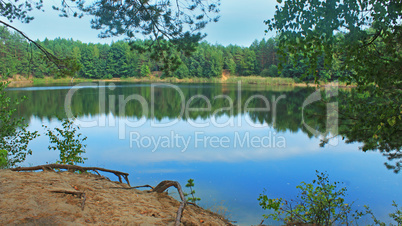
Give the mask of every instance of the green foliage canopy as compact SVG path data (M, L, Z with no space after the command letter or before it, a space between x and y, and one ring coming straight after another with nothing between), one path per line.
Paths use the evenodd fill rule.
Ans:
M31 17L28 13L34 9L38 9L38 10L42 9L43 5L43 0L39 0L34 2L26 0L23 4L17 0L3 0L1 1L0 2L0 15L7 18L10 22L13 22L13 20L18 20L24 23L28 23L35 18Z
M166 64L163 69L170 70L175 70L181 62L177 56L173 54L176 50L187 54L194 52L198 42L206 35L199 32L210 22L217 22L220 16L216 16L219 11L219 0L177 0L173 1L159 0L155 1L145 0L124 1L102 0L98 0L87 3L83 0L68 0L66 1L61 1L59 5L53 5L53 9L59 11L62 17L81 17L85 15L89 15L93 17L91 23L93 29L101 30L99 37L103 38L117 36L124 36L130 40L134 40L138 38L147 37L153 41L142 45L134 45L139 43L133 43L132 48L142 51L148 51L152 53L150 56L154 59L160 60ZM43 0L30 1L26 0L22 4L17 0L7 0L5 1L0 1L0 15L6 17L9 21L18 20L28 24L34 18L28 14L35 8L39 10L43 8ZM0 22L10 27L11 26L0 20ZM170 39L170 43L165 41ZM45 50L42 51L47 55Z
M137 40L130 43L126 41L120 41L109 44L100 44L84 43L70 39L57 38L53 40L46 39L37 42L51 53L62 58L72 57L78 70L73 77L93 78L97 79L126 77L141 77L141 68L144 64L148 65L151 72L163 70L163 63L158 60L153 60L150 52L130 51L130 45L145 46L151 40ZM181 78L190 77L220 77L223 71L227 70L232 75L251 75L260 74L262 70L267 69L277 64L275 47L276 43L275 39L255 41L255 45L248 47L212 45L202 41L190 57L181 52L174 51L175 58L182 63L176 70L170 66L169 76ZM16 74L25 76L32 75L39 78L46 76L54 77L58 69L55 65L49 64L44 60L40 50L34 47L28 52L29 44L21 35L6 28L0 26L0 76L11 77ZM290 77L300 77L301 73L292 73ZM272 76L277 76L275 72Z
M265 21L268 26L268 30L277 30L279 42L279 52L283 61L287 54L300 56L307 60L309 67L308 73L316 75L319 58L324 57L326 66L334 65L334 59L341 55L342 69L350 71L349 75L342 78L350 83L354 82L361 86L374 83L381 89L391 89L395 87L395 81L400 80L401 58L402 28L401 24L402 14L402 5L401 1L391 0L358 1L352 0L286 0L282 7L278 6L274 18ZM386 72L388 76L381 76ZM379 40L384 41L379 44Z
M274 18L266 21L269 30L276 30L279 42L278 47L278 54L282 63L279 64L279 69L286 69L282 64L288 60L296 64L305 64L305 76L312 76L318 81L320 71L336 69L337 73L325 73L326 77L337 74L340 80L357 86L354 90L341 101L339 112L343 118L340 133L344 133L350 142L364 142L363 151L378 149L391 160L401 158L402 112L402 103L401 99L402 91L401 77L402 67L402 2L395 0L325 0L287 0L277 8ZM401 168L401 162L397 162L395 166L388 166L398 173ZM323 61L325 68L321 67Z

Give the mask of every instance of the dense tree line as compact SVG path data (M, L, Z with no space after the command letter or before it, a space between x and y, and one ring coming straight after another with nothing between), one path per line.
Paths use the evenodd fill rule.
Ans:
M172 74L165 74L161 76L172 76L180 78L191 77L201 77L205 78L220 77L224 70L233 75L244 76L257 75L273 77L280 76L284 77L299 78L305 73L303 64L293 64L285 65L285 69L282 75L278 75L277 40L271 38L267 40L254 41L250 47L242 47L235 45L224 46L220 45L214 45L204 42L200 43L194 53L189 56L183 53L177 52L169 53L183 63ZM79 69L74 76L78 77L99 79L141 77L149 76L152 72L160 71L164 63L152 60L149 52L140 53L132 48L133 45L140 46L148 42L139 40L133 43L120 41L109 44L100 44L84 43L70 39L58 39L38 41L40 45L56 56L62 59L67 58L73 60ZM39 49L29 43L17 33L11 32L6 27L0 27L0 74L4 77L10 77L16 74L25 76L30 75L39 78L46 76L59 76L58 68L47 60ZM311 80L312 76L304 79Z

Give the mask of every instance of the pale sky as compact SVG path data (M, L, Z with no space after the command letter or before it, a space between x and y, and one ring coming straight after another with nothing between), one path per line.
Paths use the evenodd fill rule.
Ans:
M224 45L235 44L242 46L249 46L255 39L260 40L265 37L266 38L272 37L275 34L272 32L265 35L266 25L262 22L273 17L275 10L276 0L221 0L220 15L220 21L216 23L211 23L202 31L207 34L205 40L212 44L220 44ZM99 31L90 28L90 17L85 15L82 19L74 18L60 18L57 12L51 9L51 5L60 5L60 0L45 0L45 13L37 12L31 13L36 18L28 24L22 24L16 21L10 24L21 30L33 40L37 39L42 40L46 38L53 39L58 37L65 38L72 38L86 43L90 42L95 43L110 43L113 39L101 39L97 37ZM114 37L113 40L118 40L123 38ZM0 19L7 21L4 17Z

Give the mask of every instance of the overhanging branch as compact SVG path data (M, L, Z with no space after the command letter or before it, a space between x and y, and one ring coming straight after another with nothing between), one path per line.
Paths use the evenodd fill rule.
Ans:
M30 42L34 44L44 55L45 53L46 58L57 66L59 69L62 68L61 63L60 65L61 60L57 57L48 51L43 47L36 42L31 39L21 31L13 26L1 20L0 19L0 23L5 25L5 26L10 28L16 31L17 32Z

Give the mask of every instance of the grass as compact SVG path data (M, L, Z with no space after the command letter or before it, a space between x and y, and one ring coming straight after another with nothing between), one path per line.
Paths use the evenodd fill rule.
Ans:
M120 81L135 82L155 82L178 83L236 83L240 81L245 84L257 84L280 85L293 85L297 83L291 78L273 78L269 77L251 76L230 76L226 81L221 78L216 77L210 78L201 78L197 77L187 78L180 79L172 77L162 79L158 77L134 78L128 78L120 79Z
M245 84L257 84L280 85L292 85L296 84L294 80L290 78L277 78L254 76L249 76L245 77L241 76L230 76L227 80L223 80L220 78L215 77L211 78L201 78L197 77L187 78L180 79L172 77L165 78L153 77L145 77L141 78L133 77L129 78L111 79L99 79L99 81L130 82L153 82L176 83L236 83L240 81ZM50 77L44 78L33 78L33 85L49 84L60 83L71 83L71 78L59 78L55 79ZM73 83L81 82L87 82L98 81L97 79L74 78Z
M72 81L75 83L86 82L90 82L94 81L92 79L80 78L76 78L72 79L71 77L61 78L45 77L43 78L33 78L33 85L52 84L62 84L71 83Z
M20 84L20 86L33 86L51 84L68 84L72 82L76 83L87 82L105 81L114 82L136 82L153 83L157 82L164 83L236 83L240 82L243 84L253 84L275 86L307 86L306 83L297 83L294 79L290 78L272 77L263 77L255 75L250 76L230 76L225 80L219 77L207 78L202 78L196 77L179 79L174 77L162 78L156 76L144 77L140 78L136 77L124 78L102 79L75 78L73 80L71 77L61 78L46 77L42 78L25 78L24 81L29 83L24 84ZM12 80L17 84L20 82L20 79ZM341 86L346 86L346 84L338 84ZM310 86L315 84L309 83Z
M242 77L236 76L232 76L228 78L225 82L232 83L236 83L239 81L243 82L241 83L256 84L261 84L280 85L293 85L297 83L291 78L270 77L265 77L257 76L253 75L253 76Z

